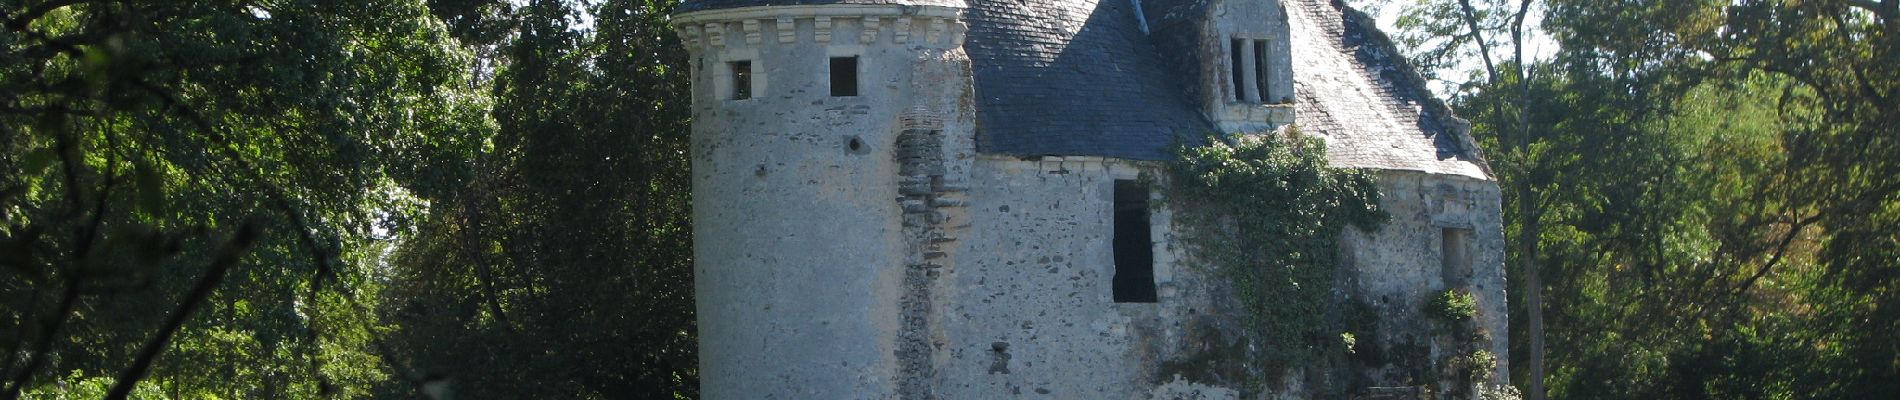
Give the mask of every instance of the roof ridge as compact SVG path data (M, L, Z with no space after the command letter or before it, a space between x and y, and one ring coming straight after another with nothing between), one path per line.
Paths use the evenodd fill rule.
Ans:
M1448 129L1448 133L1456 136L1459 153L1469 158L1488 176L1495 176L1471 132L1472 125L1470 121L1458 116L1448 103L1429 88L1428 83L1409 57L1399 50L1395 42L1379 27L1376 19L1341 0L1328 0L1331 6L1338 10L1344 19L1350 21L1367 40L1369 44L1388 57L1380 57L1380 61L1389 62L1399 75L1405 88L1415 93L1414 98L1425 103L1426 110ZM1362 51L1359 57L1363 66L1371 67ZM1313 3L1317 0L1288 0Z

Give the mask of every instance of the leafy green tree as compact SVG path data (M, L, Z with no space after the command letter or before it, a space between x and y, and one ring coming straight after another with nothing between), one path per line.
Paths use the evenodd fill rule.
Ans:
M494 116L501 128L489 148L476 157L477 178L453 192L435 198L418 234L395 253L393 282L383 311L400 326L393 334L400 358L453 387L454 392L516 398L652 398L696 395L696 344L693 312L686 146L690 102L684 52L664 21L672 2L608 1L585 11L595 23L590 29L578 24L582 11L562 1L534 1L512 12L514 35L498 48Z
M159 391L171 397L357 397L389 372L372 353L371 282L379 231L399 226L410 207L402 193L431 193L458 186L470 173L464 165L493 130L482 113L481 93L468 90L465 55L419 1L159 1L11 0L0 8L0 171L0 234L0 379L0 398L87 393L104 384L107 398Z
M1579 60L1575 65L1615 79L1652 82L1630 86L1638 91L1688 94L1652 104L1666 108L1655 125L1636 127L1673 144L1661 154L1677 177L1649 200L1630 201L1635 209L1677 214L1656 219L1647 236L1621 235L1600 238L1609 261L1625 261L1575 275L1582 282L1602 282L1604 287L1579 289L1576 310L1631 301L1644 305L1576 315L1579 321L1610 327L1656 327L1648 335L1629 334L1586 346L1571 377L1556 376L1581 397L1878 397L1896 392L1896 340L1886 333L1898 326L1891 313L1900 265L1893 256L1900 179L1896 179L1896 110L1893 97L1897 83L1896 1L1553 2L1552 29ZM1643 273L1641 283L1660 285L1668 290L1640 290L1616 283L1625 265ZM1599 218L1600 232L1630 231L1626 218ZM1608 364L1643 359L1640 376L1620 374ZM1600 384L1609 380L1643 382L1618 393ZM1579 344L1599 341L1580 333Z
M1525 66L1531 73L1465 86L1454 101L1474 122L1488 149L1512 149L1509 130L1521 128L1530 145L1493 159L1508 187L1530 182L1533 194L1508 201L1535 204L1535 209L1507 209L1512 224L1538 223L1532 255L1548 278L1537 286L1547 293L1552 374L1528 384L1550 382L1552 396L1584 398L1867 398L1893 394L1900 369L1891 362L1900 349L1889 332L1899 326L1891 311L1900 273L1894 254L1900 204L1893 91L1896 83L1895 1L1549 1L1543 26L1563 47L1554 60ZM1415 29L1419 39L1452 33L1442 11ZM1514 355L1522 355L1529 338L1514 335ZM1474 57L1427 50L1425 56Z

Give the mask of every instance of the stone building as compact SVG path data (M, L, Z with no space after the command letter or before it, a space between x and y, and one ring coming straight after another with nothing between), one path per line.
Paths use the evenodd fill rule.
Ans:
M1368 17L1333 0L687 0L672 17L692 60L694 124L691 153L702 394L712 399L1056 398L1077 399L1469 397L1476 386L1504 384L1504 362L1477 367L1490 377L1456 379L1463 349L1486 349L1504 360L1506 320L1499 189L1462 121L1432 95ZM1171 202L1152 202L1166 188L1137 178L1164 168L1174 146L1202 142L1209 133L1269 134L1292 123L1327 142L1332 165L1375 170L1391 220L1376 231L1344 234L1336 297L1370 309L1378 334L1357 339L1354 359L1293 371L1266 385L1246 385L1246 378L1162 368L1230 356L1219 352L1249 343L1245 333L1223 336L1221 285L1184 253ZM1467 328L1454 329L1425 315L1422 305L1452 287L1473 293L1479 310Z

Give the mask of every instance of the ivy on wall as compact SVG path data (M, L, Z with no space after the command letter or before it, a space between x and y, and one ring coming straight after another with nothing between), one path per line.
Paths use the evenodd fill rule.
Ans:
M1207 146L1178 148L1176 161L1168 167L1174 200L1186 205L1175 209L1187 250L1203 271L1230 284L1238 318L1253 341L1243 356L1260 374L1251 378L1273 381L1294 366L1312 365L1330 352L1343 352L1347 347L1339 331L1330 331L1324 318L1338 306L1330 301L1337 259L1337 243L1346 226L1371 231L1390 218L1379 206L1379 195L1373 173L1365 170L1334 168L1327 164L1323 141L1300 136L1297 126L1288 126L1285 135L1238 135L1229 139L1212 139Z

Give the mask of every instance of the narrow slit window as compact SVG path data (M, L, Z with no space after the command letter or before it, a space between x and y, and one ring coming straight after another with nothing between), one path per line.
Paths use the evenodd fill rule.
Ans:
M1150 235L1149 190L1145 183L1135 180L1116 180L1114 184L1113 245L1115 272L1112 283L1114 301L1120 303L1157 303L1157 292L1154 278L1153 245Z
M1273 103L1276 99L1272 98L1269 89L1269 79L1270 59L1266 40L1253 40L1252 44L1254 48L1255 64L1254 74L1258 92L1263 103Z
M858 57L830 57L830 66L831 96L838 97L858 96Z
M732 79L732 88L731 99L736 100L749 99L752 95L751 81L752 79L752 66L749 60L728 62Z
M1246 44L1246 39L1233 39L1231 44L1230 53L1230 65L1232 85L1231 86L1235 101L1246 101L1245 88L1245 75L1247 72L1244 68L1243 60L1244 55L1243 50Z
M1471 248L1471 229L1445 228L1442 232L1441 267L1444 280L1448 287L1461 287L1467 285L1472 271Z

